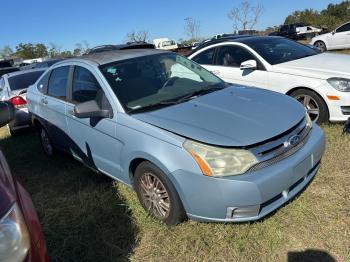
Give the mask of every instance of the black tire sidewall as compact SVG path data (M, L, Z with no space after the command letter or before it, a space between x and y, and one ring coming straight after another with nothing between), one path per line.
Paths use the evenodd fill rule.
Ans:
M321 96L314 92L310 90L306 89L299 89L291 93L291 96L294 98L300 95L308 95L314 99L317 103L319 106L320 114L318 119L316 123L318 124L327 123L329 122L329 113L327 104L326 104Z
M167 176L156 166L150 162L146 161L140 164L136 169L134 177L134 188L138 197L139 201L145 210L147 210L142 200L140 186L140 180L143 174L148 172L153 174L155 176L160 179L168 193L170 202L170 209L168 217L162 221L168 225L175 225L182 222L185 218L185 211L183 205L179 196L175 188ZM150 216L154 217L151 213Z
M47 155L48 157L52 157L54 154L54 150L55 150L53 146L52 142L47 131L44 127L40 126L37 130L38 130L38 133L40 141L41 146L46 156ZM50 155L45 149L41 135L41 132L44 131L50 142L51 148L52 146L52 151Z

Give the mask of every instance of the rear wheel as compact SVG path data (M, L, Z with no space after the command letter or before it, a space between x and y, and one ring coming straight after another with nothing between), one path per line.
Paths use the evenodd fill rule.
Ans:
M325 123L329 121L329 115L328 108L326 104L322 98L319 95L312 91L305 89L299 89L291 93L292 98L293 97L298 101L304 106L312 121L318 123L316 124L320 124Z
M314 46L322 52L328 51L327 50L325 43L322 41L318 41L316 42L315 42Z
M41 127L39 127L38 130L40 140L43 150L46 155L50 157L53 156L54 152L54 148L47 132L45 128Z
M151 216L164 222L169 225L175 225L181 222L185 219L185 212L181 201L175 188L163 172L156 166L149 162L145 161L140 164L136 169L135 174L135 189L140 202L143 207Z

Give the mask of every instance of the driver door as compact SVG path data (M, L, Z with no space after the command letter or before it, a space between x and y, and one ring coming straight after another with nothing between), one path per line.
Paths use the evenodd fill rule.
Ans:
M70 102L67 106L66 112L69 134L71 141L66 141L71 143L71 152L74 156L82 161L89 166L106 174L117 178L120 174L120 153L122 145L120 141L116 138L116 111L112 118L105 118L101 119L95 118L77 118L74 114L74 105L93 100L95 100L101 109L112 109L104 90L103 91L101 83L97 80L99 75L94 75L88 68L81 66L75 66L72 76L70 98Z
M258 59L247 50L243 47L234 45L223 45L218 48L216 59L215 71L217 71L217 75L225 81L229 83L238 84L257 87L266 88L267 84L267 73L265 69ZM248 60L257 60L257 69L251 69L241 70L240 67L241 63Z

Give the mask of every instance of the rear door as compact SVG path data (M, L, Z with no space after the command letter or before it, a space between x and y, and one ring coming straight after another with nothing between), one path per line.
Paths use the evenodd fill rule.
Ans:
M108 109L113 110L112 106L107 97L106 92L102 87L103 83L100 79L98 74L94 71L93 67L82 65L75 65L72 77L70 97L70 102L67 106L67 120L70 138L74 143L71 148L73 155L91 167L95 169L99 170L108 175L118 178L120 171L120 152L123 144L116 137L116 110L112 118L76 118L73 113L75 105L93 100L95 100L101 109Z
M71 68L70 66L62 66L54 68L51 72L47 85L39 102L41 119L45 126L53 143L54 143L56 147L66 150L66 143L68 136L68 130L66 120L66 112L67 94L68 90L67 86L68 84L68 80Z
M203 51L196 55L191 58L192 60L201 65L208 70L212 72L220 77L220 73L216 68L214 64L214 61L217 48L215 47L211 47L213 48L208 48L203 50Z
M215 71L219 71L217 75L221 78L226 82L258 87L266 87L267 81L267 73L265 69L258 59L245 48L241 46L235 45L223 45L218 48L216 58L216 62ZM241 63L248 60L256 60L258 65L257 69L253 70L251 69L241 70L240 67Z

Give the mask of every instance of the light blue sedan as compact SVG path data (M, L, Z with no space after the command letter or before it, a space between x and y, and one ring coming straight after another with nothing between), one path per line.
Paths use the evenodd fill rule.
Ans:
M318 171L325 146L323 131L311 122L303 107L292 98L270 91L226 84L213 74L194 62L170 52L155 50L124 50L103 52L60 62L51 67L28 91L27 97L32 121L38 131L45 154L52 156L55 150L63 150L90 167L119 181L134 189L142 205L150 215L170 225L179 223L187 217L201 221L234 222L260 219L285 203L306 187Z

